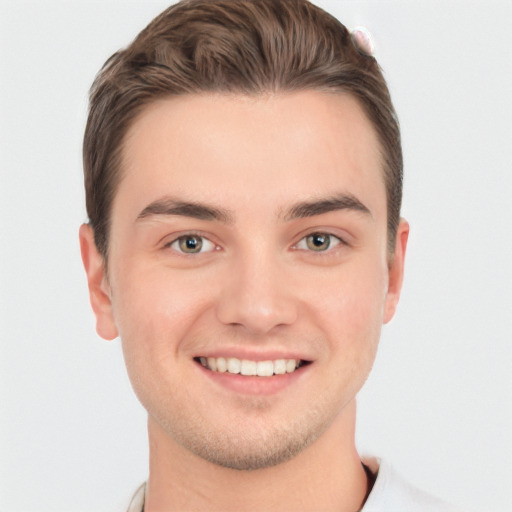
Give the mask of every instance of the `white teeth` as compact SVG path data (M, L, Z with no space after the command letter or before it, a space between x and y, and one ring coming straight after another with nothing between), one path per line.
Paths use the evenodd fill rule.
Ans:
M239 374L247 376L271 377L273 375L282 375L288 373L293 373L300 365L300 360L290 359L283 359L262 361L240 360L236 358L227 358L221 357L217 358L209 357L200 357L199 360L204 367L216 372L228 372L232 374Z
M287 373L286 372L286 360L282 359L274 361L274 373L278 375Z
M297 367L297 362L294 360L286 360L286 372L288 373L292 373Z
M228 358L227 361L227 371L230 373L235 374L239 374L241 369L241 362L239 359L233 358Z
M261 362L257 362L257 375L263 377L268 377L273 375L274 371L274 363L271 361L265 361Z
M246 360L242 360L241 363L241 367L240 372L242 375L251 376L257 375L257 363L254 361Z
M221 357L220 357L216 359L216 364L217 366L216 371L223 373L227 371L227 362L225 358Z

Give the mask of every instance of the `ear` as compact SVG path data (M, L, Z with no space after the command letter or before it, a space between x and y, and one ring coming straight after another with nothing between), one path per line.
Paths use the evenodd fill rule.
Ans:
M110 295L110 288L106 274L104 258L98 251L94 239L94 233L91 225L83 224L79 230L79 234L81 253L83 264L86 272L88 284L90 300L91 305L96 318L96 332L103 338L107 340L112 340L118 336L117 328L115 324Z
M398 227L396 240L395 251L389 263L388 280L388 289L385 303L384 318L384 323L388 323L394 316L399 300L403 282L405 257L409 233L409 224L403 219L401 219Z

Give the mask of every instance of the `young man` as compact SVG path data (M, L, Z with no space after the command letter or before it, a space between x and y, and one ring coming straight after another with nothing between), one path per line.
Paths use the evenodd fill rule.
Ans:
M129 47L109 58L93 85L84 148L86 199L90 222L80 228L81 249L99 334L106 339L121 337L127 370L136 394L147 411L150 446L149 479L132 501L130 510L161 511L206 510L358 511L449 511L449 507L407 485L384 463L374 460L362 461L355 448L355 400L374 362L382 324L391 320L399 299L409 227L400 217L402 161L398 122L381 71L365 45L336 20L306 0L188 0L171 7L154 20Z

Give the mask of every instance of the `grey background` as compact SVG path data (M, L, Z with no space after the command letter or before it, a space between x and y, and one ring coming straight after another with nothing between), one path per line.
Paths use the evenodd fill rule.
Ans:
M512 318L511 95L512 87L510 30L512 3L508 1L324 1L319 2L349 27L364 25L373 33L377 57L385 71L402 125L406 168L404 215L412 225L403 296L396 319L385 329L373 374L360 396L358 443L362 452L385 456L412 482L470 511L512 511L512 409L511 344ZM132 393L124 370L119 341L105 342L96 336L79 254L77 228L86 218L82 191L81 140L85 120L87 91L95 73L110 54L125 44L168 4L162 1L1 1L0 5L0 427L0 509L12 511L123 511L133 490L147 475L147 447L144 412Z

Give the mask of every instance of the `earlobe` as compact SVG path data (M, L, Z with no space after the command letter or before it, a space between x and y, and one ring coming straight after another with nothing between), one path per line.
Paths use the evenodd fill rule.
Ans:
M105 263L103 257L98 251L94 239L94 232L90 225L84 223L79 230L79 234L81 253L83 263L86 273L89 291L90 302L96 318L96 329L98 334L104 339L111 340L118 336L117 327L116 327L111 303L109 286L105 270Z
M388 288L385 305L384 316L384 323L388 323L394 316L399 300L403 282L405 257L409 233L409 225L406 220L401 219L398 227L396 240L395 251L392 259L389 264L388 283Z

